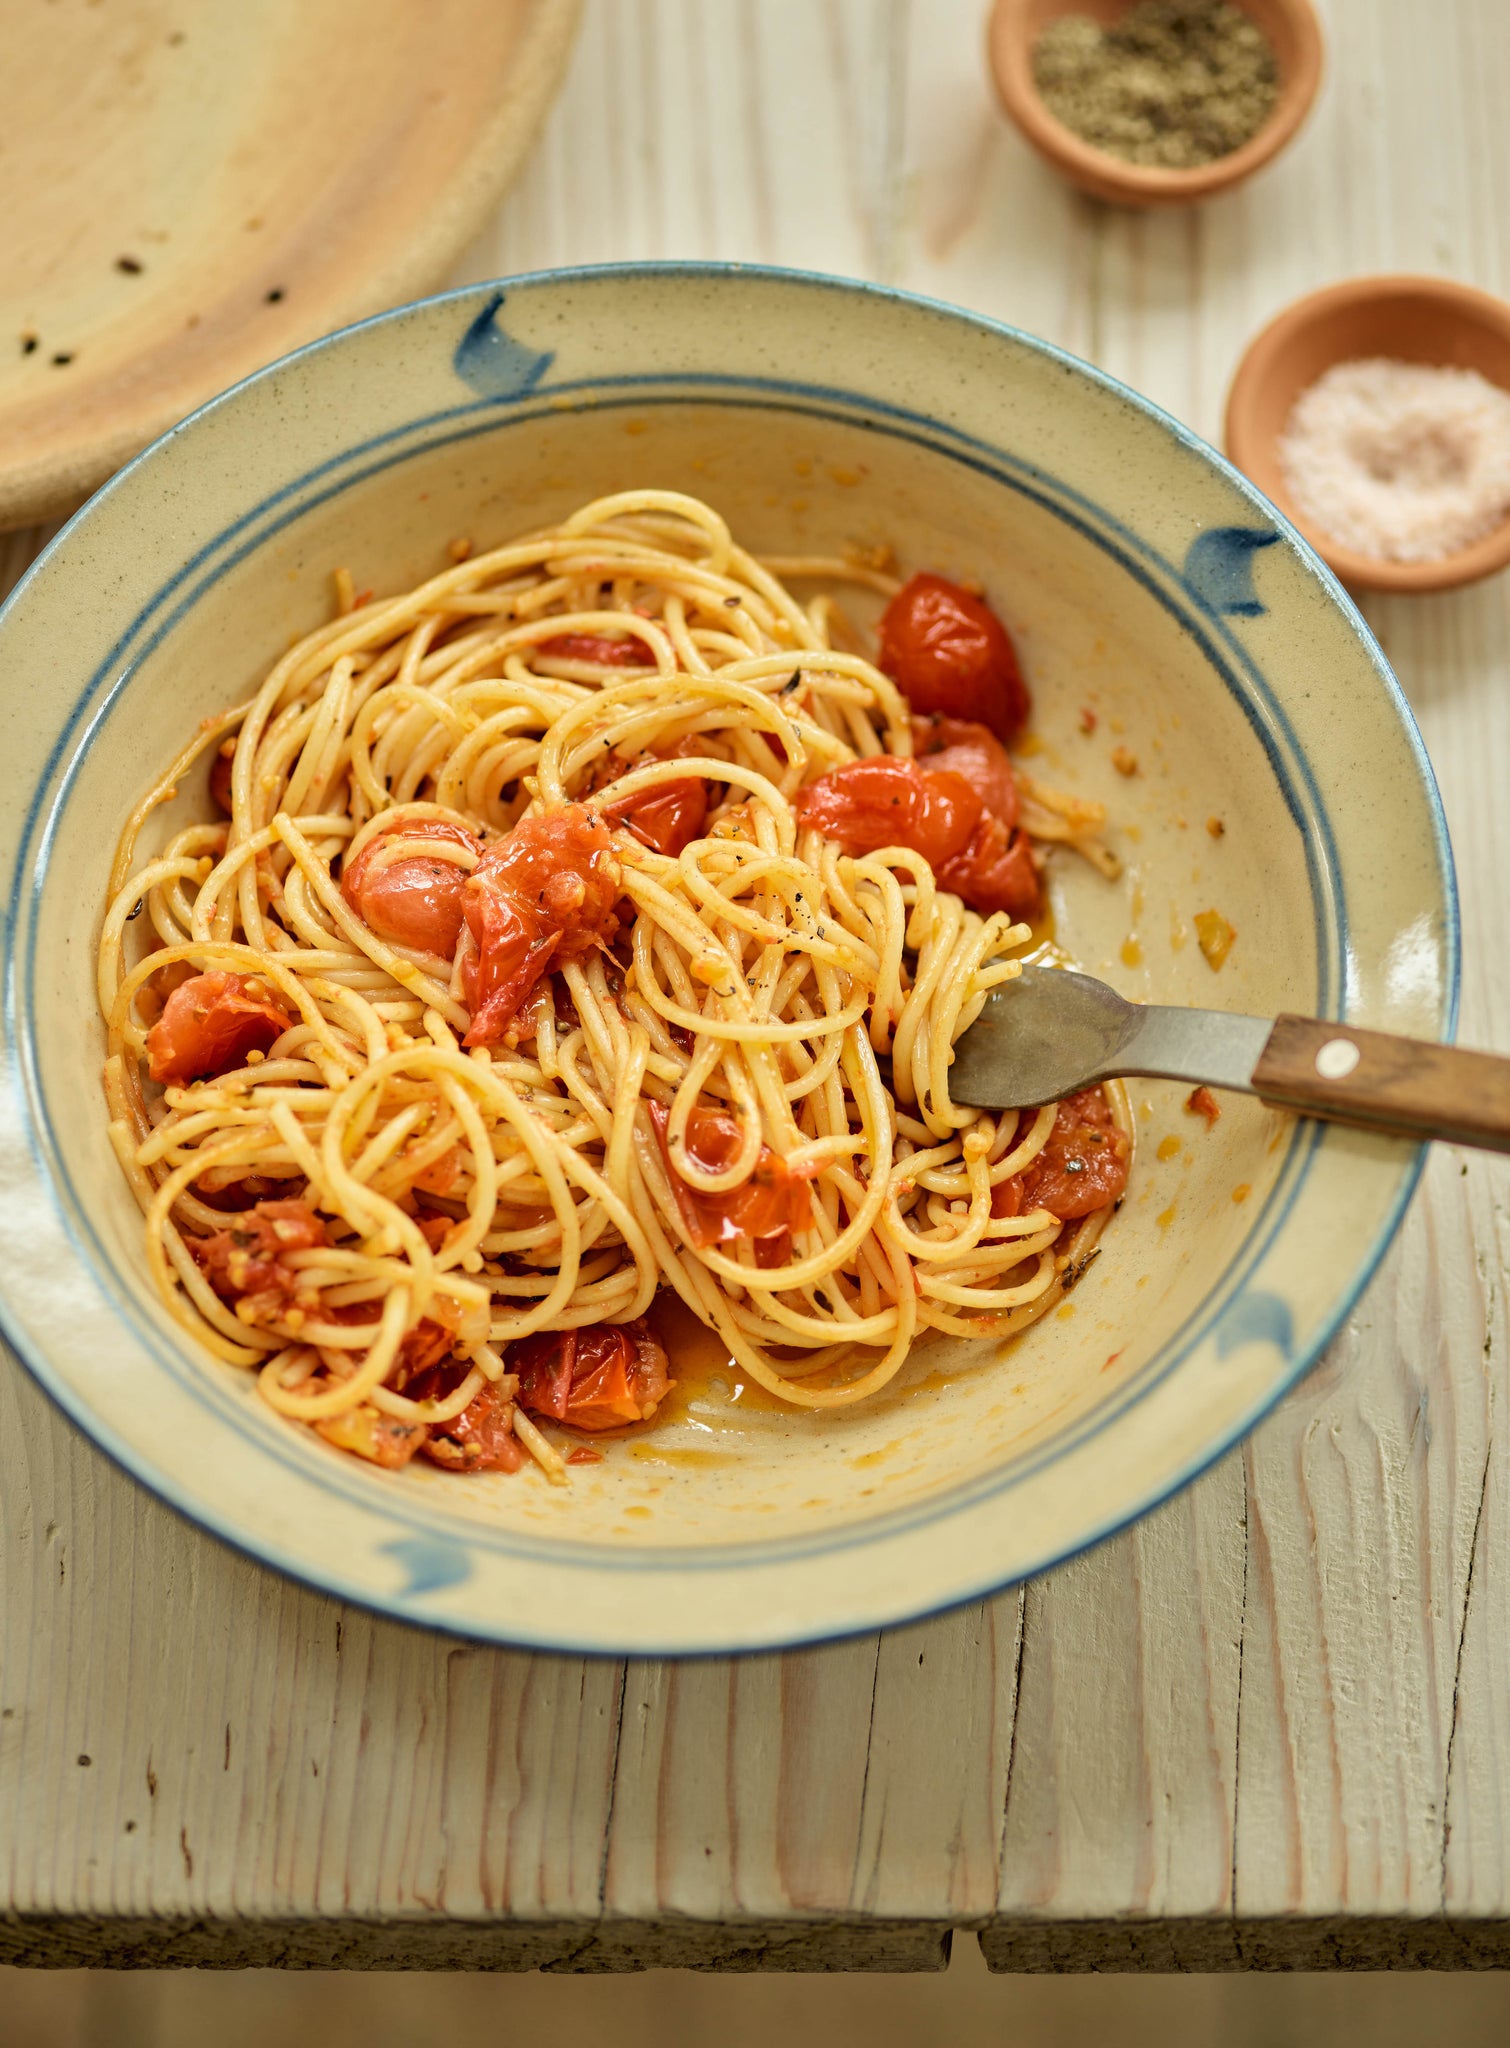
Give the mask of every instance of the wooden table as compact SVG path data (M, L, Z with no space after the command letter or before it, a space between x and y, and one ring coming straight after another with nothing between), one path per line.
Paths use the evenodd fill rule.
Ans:
M40 1962L300 1962L610 1969L672 1963L744 1968L934 1968L972 1927L997 1968L1201 1968L1510 1962L1510 1426L1505 1415L1507 1166L1439 1149L1395 1250L1323 1364L1238 1455L1137 1529L1038 1582L937 1621L817 1652L680 1666L502 1654L382 1622L287 1585L189 1529L112 1470L10 1366L0 1386L0 1959ZM744 257L878 277L998 314L1107 366L1212 437L1241 344L1282 302L1328 278L1366 270L1423 269L1510 288L1510 47L1501 0L1329 0L1330 74L1309 129L1272 171L1232 198L1158 219L1105 212L1064 190L996 116L983 82L981 0L595 0L546 138L462 276L630 256ZM1510 583L1455 596L1365 606L1423 723L1457 847L1465 922L1465 1041L1510 1047ZM8 544L17 573L36 541Z

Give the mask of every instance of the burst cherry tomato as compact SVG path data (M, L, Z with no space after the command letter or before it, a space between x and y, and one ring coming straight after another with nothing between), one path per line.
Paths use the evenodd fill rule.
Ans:
M1042 1207L1063 1221L1079 1218L1118 1200L1126 1189L1130 1154L1129 1141L1116 1125L1102 1090L1088 1089L1061 1101L1047 1145L1023 1172L997 1185L993 1191L992 1214L1008 1218Z
M241 1067L251 1050L266 1051L294 1021L285 1009L270 998L260 981L225 972L217 971L191 976L170 993L158 1021L148 1030L146 1043L152 1080L183 1085L196 1079L217 1076Z
M980 794L961 774L890 755L852 761L822 777L799 793L795 807L800 824L815 826L853 853L874 851L888 845L906 846L928 861L940 886L951 890L984 915L1001 910L1014 917L1033 916L1042 901L1037 869L1025 835L985 811Z
M1000 740L1007 741L1025 724L1030 710L1029 696L1008 631L985 602L941 577L927 572L915 575L889 603L880 623L878 665L895 681L917 714L934 713L985 724Z
M681 1217L691 1243L700 1249L739 1238L753 1239L758 1265L769 1266L786 1262L792 1231L809 1227L813 1217L808 1176L794 1172L772 1147L762 1144L749 1179L737 1188L713 1194L695 1189L682 1180L667 1142L669 1114L662 1104L650 1102L650 1114L667 1164ZM699 1105L688 1115L685 1156L696 1169L711 1175L726 1170L740 1151L740 1125L730 1113Z
M999 818L1009 828L1016 825L1019 813L1019 796L1010 758L1002 744L987 727L975 721L938 716L912 719L913 753L931 772L947 771L958 775L975 790L987 812Z
M953 891L983 916L1002 911L1015 921L1034 919L1043 909L1040 872L1027 835L1019 829L1009 829L998 816L984 816L964 851L934 870L940 885Z
M324 1221L301 1199L259 1201L226 1229L204 1239L189 1242L216 1293L229 1300L248 1295L276 1295L281 1303L292 1297L299 1283L296 1270L284 1263L287 1253L326 1246L328 1237Z
M457 1471L518 1470L525 1456L512 1427L512 1402L503 1397L493 1385L484 1386L464 1410L449 1421L433 1425L423 1450L430 1459L448 1469ZM413 1385L405 1390L415 1399L424 1398Z
M482 842L463 828L439 819L400 820L368 840L342 877L342 891L348 903L380 938L448 960L454 954L463 923L463 895L468 869L446 858L412 854L384 860L385 843L395 838L433 842L460 847L480 857Z
M541 1333L510 1345L507 1364L519 1377L519 1403L529 1411L591 1432L612 1429L650 1419L670 1388L669 1363L664 1346L642 1319L623 1325L601 1324L564 1332Z
M602 818L582 804L570 804L544 815L527 818L485 849L463 892L463 910L477 951L464 968L465 990L473 1021L464 1042L469 1046L497 1043L543 974L611 939L617 932L618 869L611 856L611 833Z
M675 859L702 832L708 809L708 786L702 778L688 778L657 785L607 806L605 812L610 821L626 828L648 849Z
M948 771L936 771L899 756L879 755L850 762L823 776L800 792L794 805L800 824L814 826L855 854L875 851L888 846L907 846L936 868L965 849L983 813L982 800L968 782Z

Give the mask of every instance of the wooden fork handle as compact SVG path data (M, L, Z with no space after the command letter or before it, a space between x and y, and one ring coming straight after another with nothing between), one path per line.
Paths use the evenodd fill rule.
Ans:
M1510 1058L1286 1014L1278 1017L1252 1076L1252 1088L1264 1101L1320 1118L1422 1139L1436 1139L1510 1153Z

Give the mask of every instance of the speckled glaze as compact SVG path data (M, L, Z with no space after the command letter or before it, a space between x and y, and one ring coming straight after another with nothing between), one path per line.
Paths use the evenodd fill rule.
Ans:
M535 1472L460 1480L431 1468L377 1473L273 1417L245 1374L196 1354L159 1309L144 1275L138 1216L106 1141L92 960L110 851L128 808L196 720L244 695L290 637L325 617L333 566L382 591L431 573L457 534L484 545L554 518L595 493L650 482L707 496L755 548L785 552L889 541L905 565L980 577L1016 634L1036 696L1034 772L1108 802L1127 867L1119 884L1062 860L1052 878L1060 942L1131 996L1271 1013L1283 1006L1426 1036L1451 1034L1458 966L1450 851L1418 733L1376 645L1316 555L1222 459L1136 396L1050 347L988 321L898 294L785 272L650 266L539 276L433 299L334 336L242 384L157 443L78 515L0 614L7 1029L0 1112L4 1327L40 1381L98 1443L182 1512L282 1571L394 1615L500 1640L600 1653L710 1653L824 1638L916 1616L1039 1571L1154 1505L1236 1439L1313 1360L1353 1301L1399 1221L1419 1168L1418 1148L1229 1101L1211 1133L1171 1085L1134 1084L1140 1147L1129 1197L1075 1296L1009 1349L936 1340L876 1404L833 1417L751 1411L702 1378L683 1386L664 1425L551 1490ZM1239 933L1219 975L1196 947L1192 917L1219 908Z

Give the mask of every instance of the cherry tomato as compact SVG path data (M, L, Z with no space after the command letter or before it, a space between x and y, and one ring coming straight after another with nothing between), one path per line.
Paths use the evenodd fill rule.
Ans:
M538 652L550 658L607 666L650 667L655 665L645 644L636 636L615 637L584 632L568 632L538 643Z
M325 1246L329 1241L324 1221L301 1199L259 1201L229 1227L207 1238L188 1240L215 1291L227 1300L246 1295L277 1294L283 1302L292 1296L298 1284L297 1271L284 1263L285 1254Z
M940 887L951 890L984 916L1001 909L1015 918L1035 915L1042 901L1038 872L1026 835L984 810L980 791L960 773L926 763L885 755L850 762L813 782L798 795L795 807L800 824L816 827L855 854L892 845L906 846L926 858ZM995 777L995 765L976 747L975 767Z
M545 815L527 818L486 847L462 894L464 914L477 950L464 967L465 994L473 1016L466 1046L497 1043L543 974L613 938L619 929L615 906L619 893L617 864L611 859L611 834L603 819L584 805L571 803Z
M975 721L936 716L912 719L913 753L931 772L947 771L958 775L975 789L986 811L1010 828L1018 822L1019 796L1010 758L1001 743L987 727Z
M611 822L622 826L649 849L675 859L702 832L708 809L708 784L701 778L688 778L657 785L607 806L604 813Z
M252 1050L266 1051L295 1021L284 1008L269 997L260 981L230 973L215 971L190 976L168 995L161 1015L145 1037L152 1080L180 1084L238 1069Z
M1116 1126L1109 1103L1099 1087L1075 1094L1059 1104L1055 1122L1046 1146L1024 1171L995 1186L991 1212L997 1217L1012 1217L1040 1207L1064 1221L1080 1218L1119 1200L1126 1188L1131 1149L1128 1139Z
M663 1344L642 1319L623 1325L601 1324L563 1332L543 1332L509 1346L508 1368L519 1375L519 1403L529 1411L588 1431L607 1430L650 1419L670 1388L669 1363Z
M751 1177L739 1187L714 1194L694 1189L682 1179L667 1142L669 1113L661 1103L649 1102L652 1121L666 1161L681 1217L691 1243L699 1249L742 1237L755 1241L757 1262L766 1266L785 1262L791 1232L810 1226L813 1217L808 1175L793 1172L771 1146L761 1145ZM739 1122L729 1112L701 1106L692 1109L687 1122L685 1155L698 1170L710 1174L726 1170L741 1149Z
M232 813L232 781L233 757L217 750L210 770L209 785L212 798L219 808L229 817Z
M463 1411L445 1423L433 1424L423 1450L430 1459L448 1469L457 1471L518 1470L525 1455L512 1427L513 1404L491 1385L485 1385ZM414 1398L422 1398L413 1387L406 1390Z
M916 574L891 601L881 619L878 664L897 684L917 714L937 713L985 724L1001 741L1008 741L1027 721L1031 702L1009 633L993 611L979 598L933 573Z
M1018 828L1009 829L998 816L985 816L964 851L935 869L936 880L984 916L1001 910L1015 921L1034 919L1042 909L1041 876L1027 835Z
M480 857L482 842L463 828L437 818L396 822L368 840L343 875L342 890L347 902L382 939L445 959L453 957L463 923L463 895L468 871L450 860L415 854L384 860L384 844L395 837L460 846Z
M800 792L794 804L799 823L817 828L853 853L867 853L889 846L906 846L937 867L966 848L984 809L980 797L967 781L948 771L936 772L913 761L888 754L853 760L821 777Z

